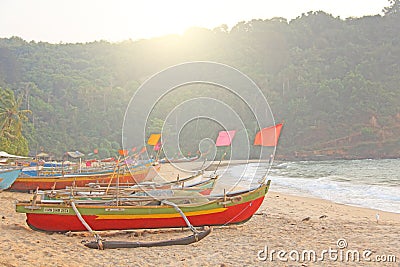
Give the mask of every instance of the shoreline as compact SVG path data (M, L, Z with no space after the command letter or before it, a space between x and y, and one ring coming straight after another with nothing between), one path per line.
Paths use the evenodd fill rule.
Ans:
M349 249L362 251L368 249L376 255L395 255L398 263L400 259L400 241L397 236L400 231L400 214L380 212L379 224L375 220L376 210L338 204L325 200L283 194L271 191L267 195L260 208L252 218L244 224L221 227L213 227L212 233L202 241L186 246L155 247L151 248L96 250L86 248L80 242L94 239L88 232L76 232L63 234L38 232L31 229L25 224L25 215L14 213L14 199L30 198L29 194L4 191L0 195L0 215L5 218L0 221L0 242L5 245L0 254L0 265L9 266L91 266L225 266L287 266L291 264L301 266L299 262L261 261L257 257L257 253L267 246L272 250L309 250L322 251L330 248L337 249L337 240L346 240ZM186 229L143 229L126 231L100 231L99 235L108 240L147 241L166 240L191 233ZM327 261L328 266L343 266L343 262ZM307 266L319 266L318 262L302 262ZM366 266L383 266L379 263L371 263ZM360 266L358 262L353 265L346 263L351 266ZM398 266L393 264L384 266Z
M185 246L154 247L148 248L98 250L86 248L81 242L94 240L89 232L57 233L48 233L35 231L29 228L25 222L25 214L15 213L15 200L30 200L32 194L4 191L0 194L0 241L3 247L0 251L0 266L102 266L269 266L397 266L400 261L400 241L398 237L400 230L400 213L379 212L381 218L376 222L376 210L339 204L318 198L295 196L272 191L268 192L260 208L250 220L240 225L223 226L213 227L212 233L200 242ZM259 253L267 247L270 251L293 251L314 250L320 255L321 250L338 249L337 240L345 240L347 245L346 250L372 250L372 257L378 255L396 255L396 263L364 262L343 262L326 258L322 261L281 261L276 258L263 260L258 259ZM165 240L185 236L191 233L186 229L178 228L174 229L165 229L117 231L99 231L100 236L108 240L121 241L148 241ZM161 171L175 177L180 171L163 165Z
M360 208L362 209L373 210L379 213L389 213L396 214L400 215L400 210L397 212L384 210L382 209L375 208L359 205L347 203L343 203L337 202L333 200L327 199L320 197L312 195L306 195L305 193L299 192L289 192L282 192L275 190L271 190L271 192L278 194L282 194L282 195L295 197L308 199L312 199L330 202L338 205L342 205L350 207Z
M269 177L272 181L272 191L283 194L301 197L306 197L324 200L334 203L342 205L351 206L369 209L373 209L382 212L388 212L398 214L400 214L400 210L396 210L396 208L392 208L387 206L381 206L382 209L376 206L372 207L356 203L351 203L351 201L346 201L350 203L344 203L340 198L336 199L330 199L321 197L317 195L310 194L302 191L297 188L292 188L292 190L286 190L280 191L277 189L274 190L273 185L274 181L273 177ZM257 163L259 162L264 163L268 163L268 160L234 160L230 161L225 161L221 162L220 168L221 170L227 167L231 166L231 167L248 163ZM291 163L286 161L274 160L275 166L272 166L271 171L275 168L279 169L279 165L286 163ZM211 164L207 170L213 171L216 165L218 165L218 161L216 164ZM342 161L357 161L360 159L342 159ZM397 158L395 159L370 159L371 161L378 160L398 160Z
M310 161L314 161L318 162L323 161L347 161L368 160L395 160L400 159L400 155L396 157L385 157L381 158L377 157L370 157L348 158L322 158L290 158L292 157L284 158L279 156L275 156L274 158L274 162L276 163L293 162ZM242 160L238 159L240 160L224 160L222 161L220 166L225 166L231 164L236 165L240 164L253 163L261 162L262 163L269 163L269 159L248 159ZM210 166L214 166L218 165L219 160L214 160Z
M353 210L358 211L362 210L364 214L370 214L372 219L372 216L375 221L377 212L380 216L380 220L384 214L386 218L396 219L400 220L400 211L399 213L387 211L366 207L354 205L340 203L325 199L311 196L305 196L286 193L276 191L272 191L267 192L269 193L280 196L297 201L304 201L316 203L323 203L327 205L334 205L346 207L346 209L350 210L355 209Z
M351 157L353 156L345 157L341 156L336 157L328 156L311 156L305 157L297 156L299 157L293 156L285 156L277 155L274 160L285 161L295 161L293 162L302 161L321 161L342 160L374 160L395 159L399 159L400 155L392 155L383 157L373 156L367 157L369 156L361 156L355 157L357 156Z

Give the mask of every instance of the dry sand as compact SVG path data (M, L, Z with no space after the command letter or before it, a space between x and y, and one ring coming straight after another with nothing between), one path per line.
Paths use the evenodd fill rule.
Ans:
M180 246L106 250L102 251L87 248L81 243L87 240L93 241L92 236L86 232L65 234L36 232L30 229L25 222L25 214L15 213L15 201L31 199L29 194L0 191L0 266L400 266L400 214L390 213L356 207L342 205L318 199L299 197L269 192L258 212L250 221L238 226L214 227L212 233L202 241L188 246ZM348 245L341 253L358 250L361 255L361 262L345 262L345 255L341 262L339 253L338 260L330 260L327 253L324 261L292 261L287 254L282 256L286 261L277 260L277 252L273 253L274 259L259 260L257 254L267 246L269 254L273 250L291 252L292 259L296 257L296 250L301 254L303 250L315 250L319 259L322 251L332 249L332 259L336 256L334 250L338 250L337 243L338 239L345 239ZM173 230L140 230L121 232L100 232L101 237L112 240L149 241L167 239L188 235L188 230L177 229ZM396 255L396 263L373 262L379 255ZM163 164L162 171L174 177L178 173ZM366 262L362 257L363 250L371 250L370 262ZM376 213L380 214L379 224L376 221ZM265 257L263 252L259 256Z

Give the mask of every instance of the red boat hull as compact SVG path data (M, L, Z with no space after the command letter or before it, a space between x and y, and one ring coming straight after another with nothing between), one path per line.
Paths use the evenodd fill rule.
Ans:
M186 215L193 226L205 226L220 225L237 224L245 222L251 218L253 214L257 211L264 199L264 195L262 197L236 205L220 208L218 212L212 211L206 213L195 215ZM170 228L181 227L186 227L187 225L182 217L178 216L170 218L127 218L109 219L100 218L96 215L84 215L83 218L89 224L93 230L113 230L136 229ZM66 232L64 231L86 231L86 229L79 220L75 214L71 215L64 215L27 213L27 222L30 227L37 230Z

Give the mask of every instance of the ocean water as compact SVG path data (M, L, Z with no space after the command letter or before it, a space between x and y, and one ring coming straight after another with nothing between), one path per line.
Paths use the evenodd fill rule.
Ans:
M268 171L268 164L260 164L254 163L230 166L223 177L223 182L230 184L239 184L245 187L249 187L253 186L268 172L268 178L272 180L270 191L280 192L295 195L312 197L324 199L343 204L371 208L391 212L400 213L400 159L381 159L377 160L343 160L321 161L280 162L275 162Z

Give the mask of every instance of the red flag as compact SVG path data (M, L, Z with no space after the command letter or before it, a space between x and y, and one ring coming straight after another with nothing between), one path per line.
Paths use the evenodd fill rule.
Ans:
M122 149L123 150L119 150L119 154L122 156L127 156L128 154L128 150Z
M130 150L133 152L135 152L137 149L137 147L134 147Z
M280 134L283 124L281 123L270 127L264 128L256 134L254 142L254 145L267 146L276 146L278 143L279 138Z
M139 153L140 154L144 153L144 152L148 149L144 146Z
M234 137L236 130L231 130L233 131L220 131L218 137L216 141L216 145L217 147L222 146L229 146L231 143Z

